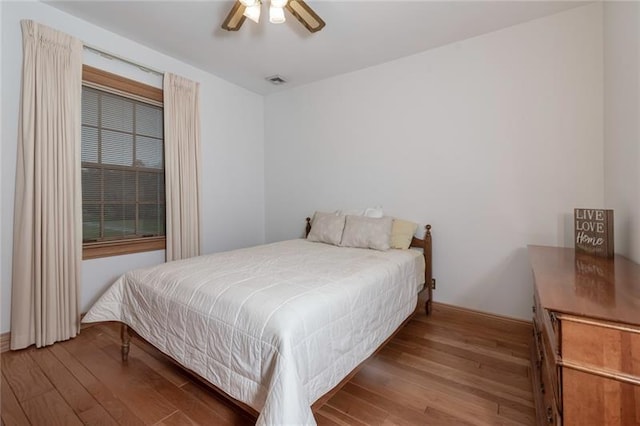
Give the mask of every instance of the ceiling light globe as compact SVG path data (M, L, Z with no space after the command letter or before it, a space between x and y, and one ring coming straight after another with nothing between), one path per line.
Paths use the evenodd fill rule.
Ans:
M270 2L270 6L272 7L283 8L287 5L288 1L289 0L271 0Z
M260 13L260 4L259 3L253 5L246 8L244 13L242 14L245 16L249 19L256 23L259 23Z
M276 7L272 6L270 6L270 22L276 24L284 23L286 19L285 20L284 9L281 7Z

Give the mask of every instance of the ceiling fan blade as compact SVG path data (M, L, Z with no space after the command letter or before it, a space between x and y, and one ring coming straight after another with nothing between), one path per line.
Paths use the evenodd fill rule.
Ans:
M312 33L319 31L325 26L325 22L302 0L289 0L287 3L286 8L290 13Z
M243 14L246 8L240 1L236 0L231 10L222 25L222 28L228 31L235 31L239 30L246 18Z

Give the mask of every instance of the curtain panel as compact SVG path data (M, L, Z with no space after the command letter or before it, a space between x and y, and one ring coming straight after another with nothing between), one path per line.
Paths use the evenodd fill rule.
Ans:
M200 157L200 123L199 100L199 84L182 77L166 72L164 79L165 168L166 208L166 261L189 258L200 254L200 205L199 201Z
M22 93L19 124L14 215L11 328L11 349L20 349L35 343L39 347L76 336L79 331L79 297L82 239L82 228L80 167L82 56L82 43L73 37L28 20L22 22L23 50Z

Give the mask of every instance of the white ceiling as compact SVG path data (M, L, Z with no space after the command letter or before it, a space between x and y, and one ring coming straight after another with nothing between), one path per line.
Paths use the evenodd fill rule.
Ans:
M268 7L264 4L260 24L246 20L239 32L227 32L219 27L233 4L233 0L213 1L56 1L47 3L57 8L195 66L259 94L266 94L364 68L555 13L586 4L580 1L321 1L307 0L309 4L328 24L319 32L311 34L287 13L287 23L277 25L268 23ZM287 84L276 87L264 79L277 73L288 80Z

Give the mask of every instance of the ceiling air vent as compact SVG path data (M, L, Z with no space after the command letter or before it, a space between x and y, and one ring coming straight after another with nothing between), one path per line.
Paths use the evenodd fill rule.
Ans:
M275 85L280 85L286 83L286 81L282 76L278 75L274 75L272 76L266 77L266 80L270 82Z

